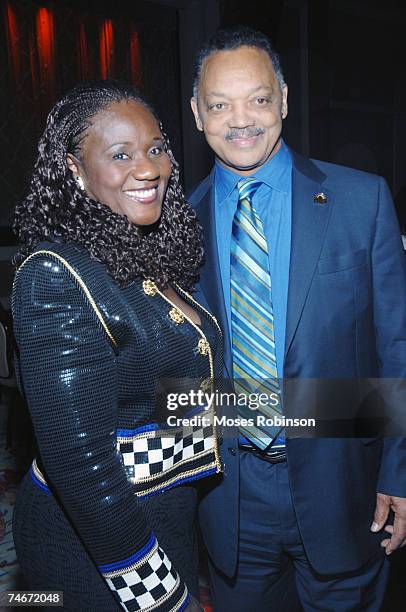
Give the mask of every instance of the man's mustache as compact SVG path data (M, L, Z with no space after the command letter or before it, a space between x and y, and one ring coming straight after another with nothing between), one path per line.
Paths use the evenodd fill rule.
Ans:
M263 134L264 130L260 128L256 127L248 127L243 129L234 128L230 128L230 130L226 133L225 138L227 140L238 139L251 138Z

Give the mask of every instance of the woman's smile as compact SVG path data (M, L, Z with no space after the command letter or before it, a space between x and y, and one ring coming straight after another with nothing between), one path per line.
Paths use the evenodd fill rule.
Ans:
M158 185L151 188L138 189L134 190L127 190L123 191L124 195L131 199L131 200L145 204L149 204L153 202L157 199L158 195Z

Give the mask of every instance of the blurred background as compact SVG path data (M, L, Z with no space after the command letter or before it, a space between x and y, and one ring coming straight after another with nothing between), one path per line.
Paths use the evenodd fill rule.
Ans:
M306 155L380 174L387 180L395 199L402 234L406 234L406 69L406 17L402 2L394 0L244 0L1 0L0 49L0 303L8 310L12 276L11 260L15 250L15 239L11 230L14 208L26 189L36 152L36 143L44 127L47 112L59 96L80 80L91 78L122 78L140 86L157 110L172 141L174 152L183 169L183 180L187 191L207 173L212 163L212 157L202 135L196 131L189 104L195 55L204 40L220 26L244 23L255 27L270 35L281 56L285 77L289 87L289 114L284 126L284 138L291 147ZM17 466L13 446L18 445L23 455L27 448L26 427L22 409L13 409L14 428L22 434L19 440L11 440L9 406L17 402L13 382L1 384L0 447L10 449L0 465L0 586L17 569L11 536L12 501L24 462ZM405 554L393 555L392 579L385 610L405 610L406 587L400 578L406 569Z

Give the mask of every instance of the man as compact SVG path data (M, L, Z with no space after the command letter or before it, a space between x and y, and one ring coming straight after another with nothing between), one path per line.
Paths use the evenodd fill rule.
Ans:
M244 385L246 393L252 390L255 377L278 397L285 413L290 409L286 380L316 380L319 386L329 379L406 378L406 273L398 226L388 188L381 177L305 158L291 151L281 139L282 122L288 114L287 89L277 57L266 35L243 27L218 32L199 55L192 105L196 122L216 156L215 168L189 196L205 232L206 264L201 276L202 291L224 330L225 375ZM404 438L350 437L289 438L282 429L258 426L245 425L234 439L224 434L222 449L224 474L205 495L200 510L202 531L209 553L215 612L269 611L290 609L288 603L280 604L280 581L293 563L298 594L304 610L380 610L388 571L387 556L406 542L406 444ZM329 397L323 407L328 410Z

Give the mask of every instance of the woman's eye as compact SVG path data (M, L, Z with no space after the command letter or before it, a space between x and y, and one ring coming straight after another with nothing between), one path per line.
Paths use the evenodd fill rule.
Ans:
M155 146L157 147L153 147L150 151L150 154L154 156L156 156L160 155L163 151L163 146Z
M129 159L129 156L127 154L123 153L117 153L113 155L113 160L120 160Z

